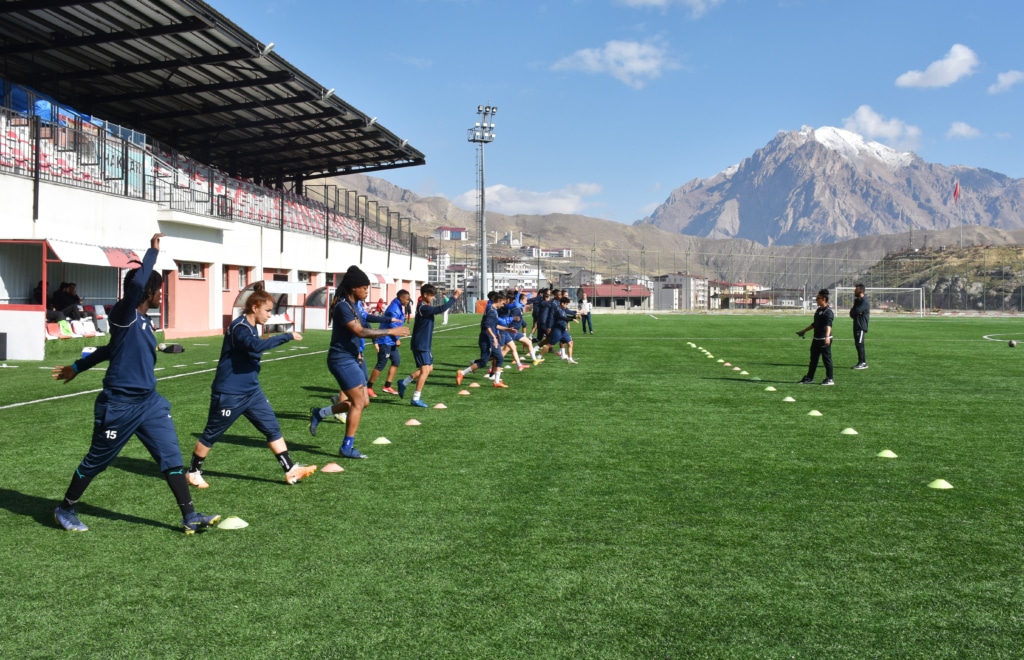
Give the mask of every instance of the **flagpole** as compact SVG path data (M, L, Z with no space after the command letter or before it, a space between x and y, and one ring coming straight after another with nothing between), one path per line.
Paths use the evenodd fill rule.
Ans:
M964 246L963 241L963 230L962 211L959 202L960 191L959 180L957 180L955 185L954 196L954 200L958 213L958 217L960 225L960 248L962 251Z

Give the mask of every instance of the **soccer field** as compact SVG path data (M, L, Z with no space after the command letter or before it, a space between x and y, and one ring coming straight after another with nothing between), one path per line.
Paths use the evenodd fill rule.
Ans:
M1024 340L1024 320L1013 318L875 318L867 339L868 370L857 371L850 321L840 309L835 330L836 386L796 385L807 369L809 342L794 335L811 317L598 315L595 335L583 336L575 324L577 366L553 358L522 373L507 372L508 390L495 390L479 371L465 380L482 385L459 397L453 373L477 357L478 316L457 316L434 336L435 369L423 397L448 409L420 409L384 393L365 412L356 444L368 461L337 459L343 426L329 420L312 439L306 428L310 406L324 404L336 387L324 364L329 334L315 331L264 356L262 382L297 462L343 464L343 474L319 474L290 487L259 434L243 419L214 448L203 469L211 488L194 492L198 511L243 517L250 527L186 537L177 530L178 510L158 468L136 439L92 484L77 509L89 532L66 533L51 516L88 444L101 370L88 371L66 386L50 381L46 364L26 363L0 370L0 441L5 459L0 494L0 565L7 594L0 610L1 657L687 658L692 657L1015 657L1024 638L1021 382L1024 348L1009 349L1007 339ZM184 341L185 353L159 356L158 390L170 400L185 461L204 425L220 337ZM928 488L938 478L953 484L951 491Z

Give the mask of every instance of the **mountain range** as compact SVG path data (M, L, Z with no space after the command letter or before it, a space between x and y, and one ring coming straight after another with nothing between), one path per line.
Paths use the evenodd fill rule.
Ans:
M832 243L865 236L948 229L965 224L1009 230L1024 228L1024 181L984 169L928 163L911 152L901 152L846 130L831 127L811 128L806 126L797 131L783 132L743 161L707 179L695 179L675 189L651 215L634 224L650 224L665 230L709 238L745 238L767 246Z

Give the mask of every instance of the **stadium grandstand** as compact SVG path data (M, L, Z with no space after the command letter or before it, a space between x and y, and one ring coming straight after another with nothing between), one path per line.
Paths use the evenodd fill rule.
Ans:
M410 221L360 194L337 186L330 177L425 164L425 155L289 63L204 2L191 0L29 1L0 2L0 193L3 221L0 225L0 359L44 359L46 340L102 331L104 308L119 298L123 269L144 253L154 232L165 234L158 268L165 276L164 305L152 315L167 339L221 333L254 282L263 280L279 300L275 324L300 330L327 327L327 301L338 273L355 263L372 275L371 299L391 298L399 288L414 290L427 279L427 238L412 234ZM47 301L61 282L76 282L89 320L67 332L47 323Z

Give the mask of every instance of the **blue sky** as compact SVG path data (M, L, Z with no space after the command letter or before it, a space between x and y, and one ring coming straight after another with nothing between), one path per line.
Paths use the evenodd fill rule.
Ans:
M506 213L579 213L627 223L646 216L678 186L694 178L707 178L752 154L781 131L834 125L944 165L969 165L1024 178L1024 3L1004 0L578 0L544 2L493 0L211 0L212 5L262 42L274 42L277 53L427 155L427 165L375 174L420 195L443 195L465 208L475 208L475 147L466 138L479 104L497 105L495 141L486 147L488 210Z

